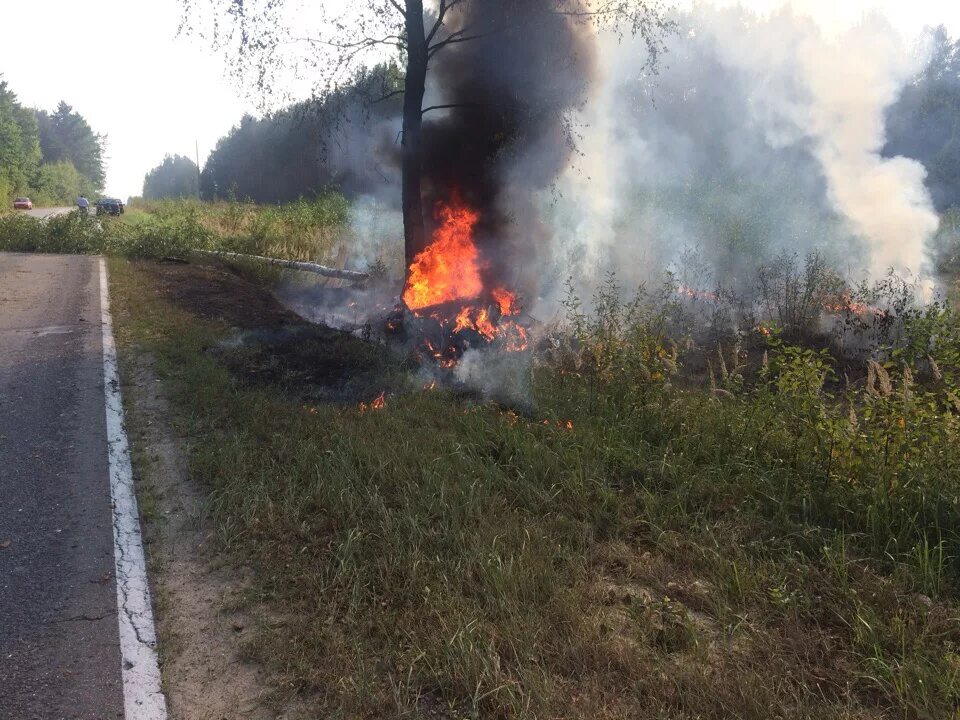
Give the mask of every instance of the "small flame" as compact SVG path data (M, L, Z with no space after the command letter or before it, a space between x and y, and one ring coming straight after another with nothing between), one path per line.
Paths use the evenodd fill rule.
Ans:
M712 302L716 302L718 299L718 295L716 292L704 291L692 288L682 284L677 287L677 293L691 299Z
M381 393L369 404L362 402L359 405L359 411L362 413L371 410L381 410L385 408L386 404L385 395L385 391L381 391Z
M865 303L854 301L848 293L844 293L825 302L823 306L826 311L833 314L838 314L851 313L860 316L874 314L872 315L880 316L884 314L883 310Z

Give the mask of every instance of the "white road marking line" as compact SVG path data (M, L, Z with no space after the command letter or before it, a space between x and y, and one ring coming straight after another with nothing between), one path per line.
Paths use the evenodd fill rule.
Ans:
M113 503L113 523L116 579L124 703L126 720L167 720L166 701L161 689L161 679L156 648L156 635L146 571L137 504L133 481L129 447L125 429L115 344L109 307L109 294L105 259L100 258L100 293L107 434L111 491Z

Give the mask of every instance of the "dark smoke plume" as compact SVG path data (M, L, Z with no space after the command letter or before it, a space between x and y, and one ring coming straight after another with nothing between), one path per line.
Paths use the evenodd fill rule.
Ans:
M435 59L432 82L439 104L453 107L428 113L424 128L424 209L429 223L435 203L449 201L453 191L482 215L476 236L491 278L531 292L533 272L527 272L547 250L548 234L534 205L536 194L551 185L569 163L575 146L568 118L569 111L584 104L595 65L594 38L589 28L570 15L557 12L583 10L580 0L485 0L463 4L450 23L449 32L480 37L445 47Z

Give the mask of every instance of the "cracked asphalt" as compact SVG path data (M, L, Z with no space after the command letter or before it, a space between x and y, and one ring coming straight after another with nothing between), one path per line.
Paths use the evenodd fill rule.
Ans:
M99 266L96 257L0 254L0 718L14 720L100 720L123 717L123 706L104 401L99 299Z

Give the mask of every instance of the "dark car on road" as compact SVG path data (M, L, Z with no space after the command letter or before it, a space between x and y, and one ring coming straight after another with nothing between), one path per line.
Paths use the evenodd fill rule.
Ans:
M124 208L123 204L120 200L111 198L102 198L96 202L96 214L99 215L105 214L118 216L124 212Z
M24 197L19 197L14 199L13 205L14 209L29 210L33 210L33 205L32 201L28 198Z

